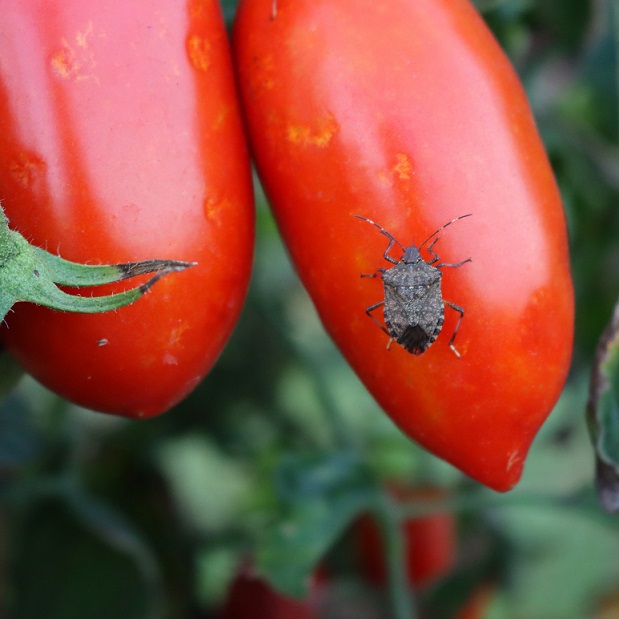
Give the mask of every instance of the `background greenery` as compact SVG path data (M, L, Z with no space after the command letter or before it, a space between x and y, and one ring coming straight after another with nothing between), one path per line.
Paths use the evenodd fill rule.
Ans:
M398 517L382 499L381 482L394 479L450 487L450 507L458 517L460 554L456 570L425 595L429 617L450 617L455 603L480 584L493 582L488 617L496 619L572 619L619 616L619 520L603 512L593 491L594 457L584 421L588 384L596 343L610 316L619 291L619 62L619 3L613 0L477 0L478 7L512 59L525 84L561 187L569 226L577 300L576 346L572 373L558 406L534 443L522 483L508 495L497 495L474 484L403 437L374 403L323 332L311 304L292 271L263 198L259 194L257 251L252 286L240 323L215 369L192 395L176 409L154 420L133 422L97 414L66 404L26 377L0 406L0 616L18 619L215 618L240 560L249 555L280 589L303 595L305 580L319 562L329 576L325 594L331 602L328 617L357 617L350 609L362 607L366 617L388 617L388 601L362 581L355 558L356 548L347 526L361 508L371 506L388 517ZM228 21L234 16L235 0L222 2Z

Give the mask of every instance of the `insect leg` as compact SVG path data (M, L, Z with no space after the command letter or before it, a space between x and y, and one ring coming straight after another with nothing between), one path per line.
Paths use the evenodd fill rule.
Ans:
M449 342L449 346L454 353L460 359L461 355L454 345L454 341L457 333L460 327L460 325L464 316L464 310L459 306L448 301L443 300L444 304L454 310L460 313L458 321Z
M462 261L458 263L441 263L436 266L436 268L446 267L450 267L457 268L468 262L472 262L472 260L469 256L469 258Z
M381 275L385 273L386 271L387 270L381 267L376 272L368 274L361 274L360 277L365 278L374 278L381 274Z
M433 257L431 261L427 262L427 264L431 265L435 263L439 260L439 257L437 253L433 251L433 248L436 243L440 238L441 237L437 237L427 248L428 253Z
M372 313L375 310L384 305L384 300L370 306L366 308L366 313L377 326L379 326L391 339L391 335L384 325L379 322Z
M390 234L387 230L375 222L365 217L358 215L352 215L355 217L371 224L378 228L380 232L390 240L389 244L383 255L386 260L394 264L398 264L399 261L387 255L394 244L396 244L401 247L404 252L405 249L398 240Z
M397 264L400 262L399 261L389 256L388 254L394 243L398 243L398 245L400 245L396 240L387 233L386 234L390 239L389 245L387 247L383 255L384 259L392 263L393 264Z

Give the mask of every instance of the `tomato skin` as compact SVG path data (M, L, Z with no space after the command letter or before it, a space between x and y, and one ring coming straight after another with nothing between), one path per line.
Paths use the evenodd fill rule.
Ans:
M18 303L2 331L2 342L31 375L60 395L89 408L132 417L149 417L169 409L197 385L215 362L236 323L247 290L253 253L254 219L250 165L242 128L227 37L218 0L150 0L97 2L93 0L34 0L23 3L0 0L0 197L12 227L37 244L78 262L111 263L157 258L196 261L198 265L182 273L165 276L140 302L116 312L100 315L70 315Z
M405 433L470 476L499 491L509 490L519 480L530 442L560 395L571 359L574 310L565 221L559 193L521 84L507 59L468 0L394 0L389 3L359 0L352 11L347 0L280 0L275 4L270 0L240 0L233 37L243 103L258 171L294 264L328 332L376 400ZM365 314L365 308L383 299L382 281L359 276L391 265L382 258L389 241L372 226L353 217L354 213L373 219L406 245L418 244L452 218L469 213L474 215L445 229L434 249L447 264L473 258L459 269L443 268L443 297L465 309L465 315L455 343L463 358L457 358L447 345L458 315L447 307L442 333L429 350L416 358L395 344L386 351L387 337Z

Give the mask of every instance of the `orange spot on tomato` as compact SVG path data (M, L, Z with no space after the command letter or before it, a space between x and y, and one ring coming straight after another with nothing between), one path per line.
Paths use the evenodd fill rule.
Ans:
M206 72L209 68L211 63L211 47L209 41L197 35L191 35L187 42L188 55L192 64L197 70Z
M328 114L326 117L318 119L313 126L301 125L289 125L287 129L287 137L290 142L306 146L316 146L322 148L326 147L331 141L333 137L337 132L339 127L332 114Z
M41 158L28 153L22 152L17 158L10 162L8 167L10 175L21 187L26 188L33 186L37 179L41 178L46 174L47 168L47 163Z
M397 161L396 165L392 169L397 176L400 180L409 180L413 172L412 162L408 154L398 153L396 156Z

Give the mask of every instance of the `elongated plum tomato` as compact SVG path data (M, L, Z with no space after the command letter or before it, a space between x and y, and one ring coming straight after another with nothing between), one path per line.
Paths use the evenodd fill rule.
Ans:
M239 113L227 37L217 0L31 0L27 2L0 1L0 198L13 227L37 244L77 262L112 263L153 258L169 258L197 262L198 266L165 277L142 299L130 307L103 315L69 315L19 303L2 330L2 342L33 376L63 396L89 408L143 418L166 411L188 393L211 368L235 325L248 286L253 248L253 201L250 169Z
M511 65L468 0L277 0L241 0L234 29L234 44L243 102L258 170L288 250L328 332L377 401L405 433L470 476L501 492L518 482L530 443L561 392L570 362L573 332L573 298L564 215L557 187L521 85ZM466 311L455 342L460 359L447 347L459 314L446 307L443 330L435 343L421 356L413 356L394 343L387 351L388 336L367 317L364 309L384 299L381 280L359 277L393 265L382 258L389 239L354 214L370 218L391 232L403 245L418 244L453 217L473 214L442 231L434 249L445 264L473 259L458 269L443 268L443 297ZM395 245L389 254L399 260L402 252Z

